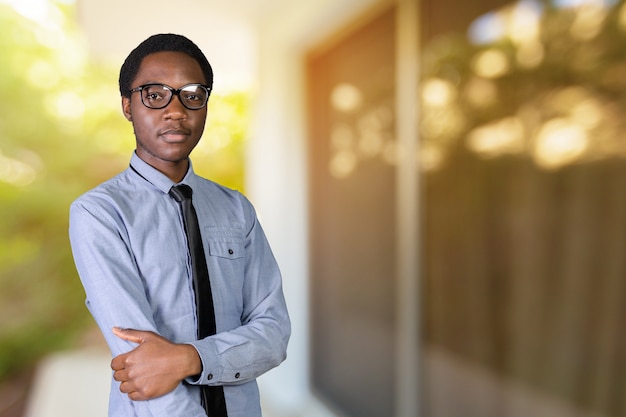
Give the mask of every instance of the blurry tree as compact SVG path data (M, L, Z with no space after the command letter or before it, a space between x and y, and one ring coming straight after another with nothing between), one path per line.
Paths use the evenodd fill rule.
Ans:
M67 236L69 204L80 194L116 174L127 166L134 144L131 126L121 115L117 79L119 65L112 67L89 56L85 43L75 23L73 5L50 1L45 8L19 10L20 2L0 2L0 68L0 92L0 222L0 379L31 364L42 355L52 350L69 347L92 321L84 305L84 294L75 270ZM212 97L205 138L194 152L196 172L234 188L241 189L243 180L243 149L247 123L247 93L234 93L224 97Z

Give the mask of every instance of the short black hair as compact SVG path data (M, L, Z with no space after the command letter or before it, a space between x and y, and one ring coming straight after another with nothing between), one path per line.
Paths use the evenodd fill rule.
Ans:
M143 59L147 56L154 53L168 51L185 53L195 59L200 66L206 80L207 86L212 88L213 82L213 72L210 64L204 54L196 44L184 36L175 34L157 34L151 36L138 45L128 56L121 67L119 79L119 87L121 96L126 97L130 97L130 93L131 85L136 77Z

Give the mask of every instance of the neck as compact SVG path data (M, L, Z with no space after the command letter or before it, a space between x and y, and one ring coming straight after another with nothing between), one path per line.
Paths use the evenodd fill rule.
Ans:
M189 159L187 158L177 161L169 161L153 157L152 155L142 152L137 149L136 153L142 160L165 175L175 183L179 183L186 175L189 169Z

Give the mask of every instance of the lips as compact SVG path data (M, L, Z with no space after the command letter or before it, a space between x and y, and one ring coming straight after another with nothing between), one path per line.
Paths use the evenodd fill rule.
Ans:
M168 142L178 142L186 140L190 136L191 132L189 130L180 128L174 128L170 129L167 129L160 132L160 136L164 137Z

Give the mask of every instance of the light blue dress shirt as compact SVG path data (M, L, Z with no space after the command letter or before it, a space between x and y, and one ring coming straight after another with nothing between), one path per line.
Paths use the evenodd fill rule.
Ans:
M81 196L71 205L69 234L76 266L86 293L86 305L98 324L114 356L130 351L138 345L115 337L111 331L113 326L153 331L176 343L190 343L197 349L204 369L198 379L185 381L170 393L152 400L135 402L119 391L119 382L112 380L108 416L123 417L198 417L206 415L200 403L199 385L223 385L229 417L261 417L259 393L256 378L285 360L290 327L279 269L251 204L242 194L195 175L192 165L182 182L192 187L194 206L198 215L214 300L217 334L197 341L195 307L190 262L179 204L167 194L174 182L133 154L129 169Z

